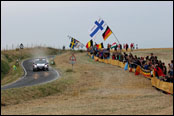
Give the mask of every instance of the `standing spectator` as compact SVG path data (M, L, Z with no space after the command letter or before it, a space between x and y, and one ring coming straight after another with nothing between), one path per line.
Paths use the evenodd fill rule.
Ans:
M164 62L163 64L162 62L162 69L164 74L167 75L167 69Z
M138 44L136 44L136 49L138 49Z
M107 46L107 50L110 51L110 49L111 45L109 43Z
M171 63L169 65L169 73L168 71L170 78L173 78L173 60L171 60Z
M146 56L146 61L150 60L149 59L149 56Z
M118 44L118 50L120 50L120 44Z
M123 62L128 62L128 56L124 51L123 55L124 53L124 57Z
M15 64L14 63L13 68L14 71L18 69L17 68Z
M150 60L155 60L155 56L154 58L153 53L151 53L151 54Z
M126 49L126 45L124 43L123 45L123 49Z
M116 59L115 54L114 52L112 55L112 59L115 60Z
M110 58L110 50L111 46L112 45L108 44L107 48L107 52L106 55L107 53L107 58Z
M135 49L134 42L133 44L133 51Z
M115 48L114 48L116 52L118 47L118 46L117 43Z
M162 69L157 65L159 64L155 64L155 68L154 69L156 77L160 79L164 78L165 76Z
M19 60L17 58L16 62L16 66L19 66Z
M126 42L126 52L128 49L128 44Z
M131 43L130 48L131 46L131 52L133 49L133 43Z
M123 45L119 44L120 52L122 51L122 46Z

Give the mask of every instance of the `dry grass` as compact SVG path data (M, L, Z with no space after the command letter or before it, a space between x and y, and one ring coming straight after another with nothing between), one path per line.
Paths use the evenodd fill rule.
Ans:
M12 68L13 64L15 64L16 60L21 58L22 55L22 59L18 61L20 61L21 64L22 60L23 60L27 58L42 57L42 56L55 55L59 53L59 50L54 49L50 48L26 48L18 51L14 50L2 51L1 54L1 60L3 60L9 63L10 67L10 69L9 73L4 76L6 77L1 80L1 86L9 83L13 82L18 79L24 75L24 72L21 66L17 67L17 69L15 72ZM11 60L11 62L8 62L7 58L5 56L7 55Z
M155 48L153 49L142 49L134 51L133 50L133 54L140 56L145 57L148 55L150 56L150 53L153 53L155 57L156 56L157 56L159 60L160 60L166 64L166 67L168 63L171 63L171 61L173 58L173 48L157 48L159 49Z
M66 71L72 69L71 64L69 64L69 58L72 54L69 52L56 57L56 69L60 71L62 76L61 81L64 82L70 81L62 92L37 99L33 99L25 102L14 105L9 105L1 108L1 114L48 114L48 115L55 114L115 114L119 115L126 114L133 115L156 114L154 115L166 114L173 115L173 96L167 95L152 88L150 80L147 79L142 76L137 76L116 66L113 66L109 64L100 63L96 62L88 57L85 53L75 53L77 60L73 71ZM60 80L56 80L58 81L53 82L55 87L56 82L58 85ZM152 51L149 50L148 52L153 52L155 55L156 53L152 48ZM139 53L144 54L142 53L147 51L142 51ZM163 54L163 48L160 53ZM133 52L135 53L139 51ZM2 101L2 95L1 98Z

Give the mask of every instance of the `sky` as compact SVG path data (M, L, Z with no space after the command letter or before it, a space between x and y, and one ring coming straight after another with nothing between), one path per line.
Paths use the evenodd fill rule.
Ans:
M16 46L21 43L23 43L25 47L33 45L44 45L58 48L62 48L63 44L67 48L69 48L70 40L67 36L73 37L85 45L91 39L92 39L89 35L89 30L95 25L94 22L101 18L107 24L114 34L111 34L104 42L102 35L103 31L99 31L95 37L94 42L99 43L103 42L106 49L108 43L111 44L115 42L118 43L116 39L117 38L121 44L128 43L128 44L132 43L137 44L139 48L173 48L173 1L143 1L139 2L135 1L1 1L1 50L7 47L9 49Z

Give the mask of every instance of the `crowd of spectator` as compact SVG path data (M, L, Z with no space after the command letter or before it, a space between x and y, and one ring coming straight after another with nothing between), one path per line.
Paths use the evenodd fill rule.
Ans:
M89 52L95 56L100 58L101 59L108 59L112 58L114 60L119 60L120 62L124 62L124 63L128 62L130 69L135 68L135 70L138 64L142 69L147 70L151 72L151 76L153 76L153 70L154 72L156 77L160 79L161 80L168 82L173 82L173 60L170 61L172 62L168 64L168 68L167 68L165 63L158 59L159 58L152 53L151 52L150 56L143 57L139 57L135 55L134 56L131 52L128 54L125 52L117 51L117 49L115 49L115 51L111 53L110 52L110 46L108 43L107 49L98 49L98 48L94 46L89 48L88 51Z

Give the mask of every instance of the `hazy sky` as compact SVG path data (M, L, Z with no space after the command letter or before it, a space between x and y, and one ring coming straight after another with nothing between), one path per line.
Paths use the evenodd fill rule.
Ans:
M16 45L23 42L24 46L35 44L44 44L55 47L62 47L64 45L68 48L70 41L66 35L70 35L80 41L85 45L91 39L89 35L89 31L93 26L95 21L101 17L108 25L115 34L120 42L121 43L133 43L138 44L139 48L160 48L173 47L173 1L162 2L162 1L155 2L142 1L144 2L125 1L121 2L115 1L51 1L2 1L1 4L1 49L5 47L8 43L8 47L12 47L12 44ZM113 35L113 34L105 41L102 39L102 32L96 36L95 40L97 43L104 42L105 48L108 43L112 44L116 40Z

